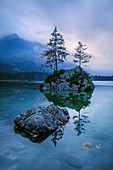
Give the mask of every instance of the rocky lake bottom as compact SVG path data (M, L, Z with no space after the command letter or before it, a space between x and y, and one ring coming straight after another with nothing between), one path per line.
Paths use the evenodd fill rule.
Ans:
M42 93L39 89L39 85L37 82L33 83L5 82L0 82L0 170L45 170L43 169L50 170L111 170L113 169L113 82L93 82L97 85L92 93L75 94L74 92L64 93L66 92L56 92ZM24 111L38 106L47 105L53 103L58 106L66 108L68 110L70 117L69 121L66 125L61 127L55 132L46 136L42 136L40 140L34 138L32 139L28 137L22 132L18 132L14 127L13 121L17 115Z

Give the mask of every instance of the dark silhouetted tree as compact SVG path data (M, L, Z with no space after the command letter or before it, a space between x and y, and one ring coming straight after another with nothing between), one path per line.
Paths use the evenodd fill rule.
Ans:
M46 57L46 61L45 66L50 67L54 70L58 70L58 65L59 63L63 63L66 59L66 57L68 54L66 50L65 43L63 37L60 33L57 32L57 28L56 26L53 32L54 33L51 33L52 38L50 39L48 45L47 43L48 49L47 51L44 51L44 54L43 52L42 57Z
M75 47L76 53L74 55L75 59L73 60L75 63L79 63L80 68L83 63L84 67L85 66L87 65L84 65L85 63L89 62L89 61L92 56L88 55L86 52L87 48L85 44L84 46L81 42L78 42L78 45L76 49Z

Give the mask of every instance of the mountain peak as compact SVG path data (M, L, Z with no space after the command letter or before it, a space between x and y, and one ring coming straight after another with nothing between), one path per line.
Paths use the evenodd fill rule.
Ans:
M11 33L13 34L9 34L2 38L1 40L16 39L20 37L15 33Z
M16 34L15 33L13 34L9 34L4 37L1 39L0 40L0 63L3 64L1 63L6 63L11 64L9 63L25 62L26 64L26 61L31 61L36 62L38 66L42 64L39 62L43 62L40 56L40 54L42 51L42 49L45 49L45 46L42 44L34 42L31 42L23 39ZM30 62L30 67L32 67L32 65Z
M14 34L10 34L6 37L13 38L19 38L19 36L17 34L13 33Z

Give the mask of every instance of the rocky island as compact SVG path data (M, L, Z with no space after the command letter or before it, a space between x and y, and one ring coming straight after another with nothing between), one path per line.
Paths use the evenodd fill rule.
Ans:
M91 78L88 73L86 73L80 66L76 66L78 67L68 70L66 70L62 69L58 71L54 71L54 73L49 75L48 76L43 84L41 84L40 89L43 91L55 90L66 91L84 92L92 91L94 89L94 85Z

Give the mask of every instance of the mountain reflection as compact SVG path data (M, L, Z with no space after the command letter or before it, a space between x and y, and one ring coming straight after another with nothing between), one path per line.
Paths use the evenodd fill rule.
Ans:
M86 116L84 112L83 114L80 113L81 109L85 109L88 105L89 107L91 96L92 98L92 92L82 93L67 92L61 91L47 91L42 93L44 93L44 94L48 100L48 101L52 102L57 106L63 107L67 107L73 109L75 109L78 113L78 115L73 117L74 121L75 122L73 122L75 126L74 130L76 131L78 136L86 131L85 127L87 123L90 123L89 119L87 115Z

